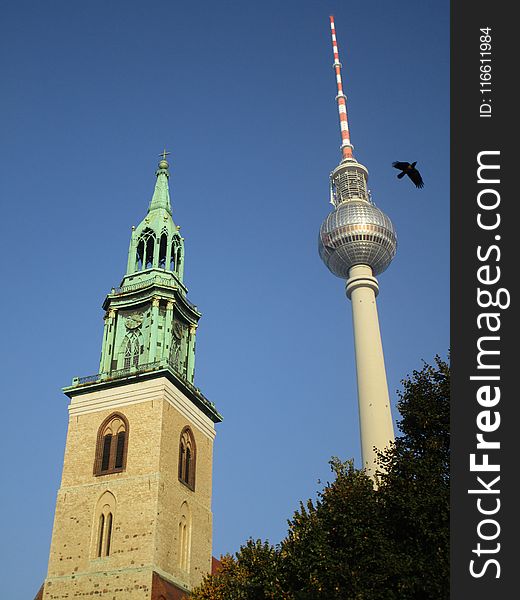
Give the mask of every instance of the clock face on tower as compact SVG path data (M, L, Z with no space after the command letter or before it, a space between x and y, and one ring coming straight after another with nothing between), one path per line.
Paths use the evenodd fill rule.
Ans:
M130 315L126 318L125 323L126 327L131 330L135 329L141 325L143 320L143 315L140 313L135 313L131 315Z

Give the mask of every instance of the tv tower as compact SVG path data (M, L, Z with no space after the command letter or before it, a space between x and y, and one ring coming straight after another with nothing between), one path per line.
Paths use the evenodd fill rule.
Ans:
M396 232L390 219L374 205L367 187L368 170L354 158L349 129L346 104L347 99L343 91L340 62L334 20L331 15L330 21L336 79L338 93L336 97L340 120L342 160L330 175L330 200L334 208L321 225L319 236L319 255L333 274L346 280L346 295L351 300L352 306L362 456L363 466L373 478L376 470L376 450L384 450L394 439L393 426L376 302L379 286L375 277L387 268L396 254L397 244Z

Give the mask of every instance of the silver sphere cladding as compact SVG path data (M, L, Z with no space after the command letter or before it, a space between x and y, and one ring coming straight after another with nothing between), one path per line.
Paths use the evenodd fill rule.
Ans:
M325 264L333 274L344 279L348 279L350 267L359 264L365 264L371 267L374 275L381 273L387 268L396 254L397 246L397 238L395 229L390 219L374 205L362 200L358 201L353 200L340 203L326 218L320 227L319 238L319 254Z

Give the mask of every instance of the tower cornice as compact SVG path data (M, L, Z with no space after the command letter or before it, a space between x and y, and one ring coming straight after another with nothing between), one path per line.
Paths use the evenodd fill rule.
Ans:
M124 374L115 373L105 378L102 374L92 376L73 379L72 385L64 387L62 391L71 399L79 395L138 382L162 377L166 377L173 384L198 408L215 423L221 422L223 418L217 410L214 404L203 395L200 389L191 384L179 375L166 360L148 365L144 365Z
M170 273L160 270L150 270L148 278L141 277L134 283L129 283L118 288L113 288L111 293L107 294L102 306L105 311L115 308L129 308L152 302L154 297L173 302L190 323L196 323L203 314L186 297L187 289L179 280Z

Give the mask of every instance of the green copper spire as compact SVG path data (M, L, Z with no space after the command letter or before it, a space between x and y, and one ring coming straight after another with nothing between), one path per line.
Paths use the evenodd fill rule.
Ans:
M164 158L159 162L158 169L156 172L157 179L152 199L148 211L149 212L159 209L166 210L170 215L172 214L170 200L168 181L169 177L169 165L166 159ZM164 150L163 156L167 154Z
M169 165L165 158L166 151L164 151L156 173L156 184L146 217L132 233L127 266L127 276L152 269L159 269L173 272L178 280L182 282L183 274L184 252L183 240L179 233L179 228L173 223L168 181L169 177Z
M138 373L142 368L164 363L189 383L193 383L195 351L195 333L200 313L186 298L187 290L183 283L184 241L172 218L169 189L169 165L164 150L156 172L155 189L146 215L139 225L132 229L126 273L119 288L113 289L104 302L105 314L105 332L100 367L101 376L109 378L120 372Z
M215 423L222 419L213 404L206 399L194 385L195 345L197 325L202 313L187 299L187 289L183 283L184 241L172 218L169 189L169 167L164 150L156 172L156 183L146 216L137 227L132 227L126 274L118 288L112 288L102 305L105 311L103 339L99 373L93 376L74 378L71 386L64 391L71 395L93 387L120 385L129 380L133 382L137 379L164 376L168 378L192 400Z

